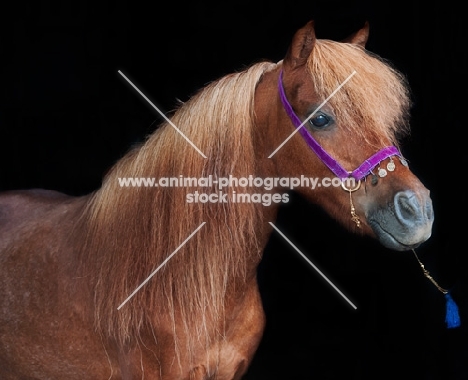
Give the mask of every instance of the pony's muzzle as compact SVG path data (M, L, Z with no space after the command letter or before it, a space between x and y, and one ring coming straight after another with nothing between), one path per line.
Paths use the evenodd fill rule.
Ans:
M428 194L417 194L411 190L406 190L396 193L391 204L386 207L376 209L370 212L367 216L369 224L383 245L389 248L401 251L408 250L415 248L425 241L431 236L434 214L431 199Z

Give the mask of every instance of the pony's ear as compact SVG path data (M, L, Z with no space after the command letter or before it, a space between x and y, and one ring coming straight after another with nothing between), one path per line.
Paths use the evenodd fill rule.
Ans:
M359 46L364 49L368 39L369 35L369 23L366 21L363 27L343 40L342 41L342 42L351 43Z
M309 21L307 24L296 32L289 47L288 51L284 59L284 63L294 69L295 68L306 64L308 58L311 53L316 41L315 29L313 21Z

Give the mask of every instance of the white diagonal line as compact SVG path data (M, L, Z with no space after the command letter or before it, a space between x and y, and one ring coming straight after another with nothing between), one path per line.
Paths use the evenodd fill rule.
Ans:
M356 71L354 71L326 98L314 111L314 112L309 115L301 124L298 128L296 128L267 158L271 158L278 150L282 148L286 143L290 139L302 128L304 124L308 122L315 114L317 112L340 90L351 78L352 76L356 74Z
M357 307L339 290L322 272L304 255L287 237L271 222L268 223L287 241L307 262L310 265L332 286L354 309L357 309Z
M205 158L208 158L179 128L161 111L140 91L119 69L119 74L141 95L162 117L192 146L201 155Z
M194 236L206 223L207 222L203 222L200 226L187 237L166 259L148 276L148 278L141 283L127 298L116 310L120 310L138 291L157 273L175 254Z

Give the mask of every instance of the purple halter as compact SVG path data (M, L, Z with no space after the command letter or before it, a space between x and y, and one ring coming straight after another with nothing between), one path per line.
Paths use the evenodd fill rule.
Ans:
M345 169L332 157L326 152L323 148L313 137L306 128L303 128L303 124L299 118L295 113L291 105L288 101L284 90L282 78L283 78L283 73L281 70L279 77L278 86L280 98L286 112L295 126L308 145L325 165L339 178L342 179L352 177L358 181L369 175L374 168L381 162L387 158L393 156L397 156L401 157L399 150L394 146L389 146L382 149L367 159L357 168L351 172L349 172Z

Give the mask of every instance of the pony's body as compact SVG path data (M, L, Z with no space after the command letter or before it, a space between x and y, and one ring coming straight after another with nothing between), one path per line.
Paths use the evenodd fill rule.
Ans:
M284 61L278 64L259 63L242 72L230 75L208 86L178 110L172 120L208 158L204 158L168 124L161 126L142 146L132 150L113 167L99 190L87 196L75 198L49 191L37 190L6 193L0 196L0 377L6 379L240 379L248 367L262 336L264 319L256 278L256 271L278 210L279 202L266 207L259 203L187 203L187 192L217 192L217 188L121 188L117 180L123 177L243 177L329 177L330 173L297 134L271 159L267 157L291 134L293 128L278 99L277 85L280 69L284 74L284 85L298 115L307 115L345 78L338 75L353 66L362 76L357 86L323 106L323 111L334 115L336 127L323 131L313 131L323 146L346 167L353 168L384 146L396 143L395 135L404 123L408 104L402 78L376 58L368 56L362 47L367 37L367 29L360 30L347 44L323 42L319 50L311 23L298 32ZM380 180L377 186L364 185L352 195L362 223L362 232L378 237L386 246L400 250L410 249L429 238L432 218L428 192L406 167L398 163L391 181ZM301 191L307 198L320 205L349 229L357 230L349 215L349 194L339 187ZM325 55L342 45L345 53L354 57L340 67L337 61L331 71L337 75L310 77L322 58L308 61L313 51ZM118 309L120 305L202 222L206 223L139 292ZM379 92L381 104L365 104L363 93ZM356 100L362 111L349 112L340 107L345 104L351 108L349 100ZM263 189L231 189L225 190L231 195L236 191L267 192ZM365 92L358 90L365 83Z

